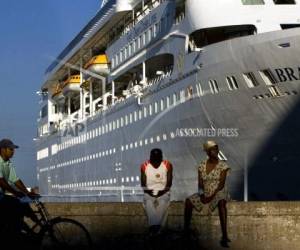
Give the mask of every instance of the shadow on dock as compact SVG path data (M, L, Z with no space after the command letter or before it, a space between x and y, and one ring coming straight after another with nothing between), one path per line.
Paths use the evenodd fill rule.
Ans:
M182 231L173 231L167 230L169 231L164 232L157 236L150 236L146 234L128 234L117 237L110 237L102 238L101 241L97 244L96 249L98 246L98 244L101 244L101 250L117 250L121 249L136 250L172 250L176 249L181 250L198 250L204 248L200 248L200 244L197 237L195 235L191 235L188 237L183 235Z

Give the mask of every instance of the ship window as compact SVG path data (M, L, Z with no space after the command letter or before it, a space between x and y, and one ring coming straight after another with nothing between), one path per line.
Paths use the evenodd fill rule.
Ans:
M134 42L134 54L138 49L138 39L135 39Z
M109 125L109 131L113 130L112 129L112 122L110 122Z
M282 96L281 90L276 86L273 86L269 87L269 90L272 96L275 97Z
M267 85L271 85L276 83L277 82L273 74L270 69L267 69L263 70L259 72L262 78Z
M161 105L160 105L161 107L161 111L165 110L164 109L164 99L161 99Z
M130 44L130 55L134 53L135 51L135 44L136 43L132 42Z
M133 143L130 143L130 149L134 148L133 147Z
M117 66L119 62L118 59L118 53L115 57L115 62Z
M159 26L159 25L157 22L154 26L154 35L152 36L156 37L158 32Z
M138 49L140 49L142 45L141 46L142 42L142 38L141 34L138 38Z
M159 103L155 102L154 107L154 112L157 113L158 111L158 104Z
M175 92L173 95L173 104L176 105L177 101L177 97Z
M118 118L116 122L117 128L118 130L119 127L119 120Z
M256 78L253 72L247 72L249 73L244 73L243 75L246 82L249 88L255 87L259 85L259 83Z
M132 123L132 113L130 113L129 116L129 123Z
M166 108L168 109L170 106L170 97L168 97L170 96L166 97Z
M154 141L153 137L150 138L150 143L152 144Z
M100 130L98 132L100 137L101 133L101 126L97 129Z
M149 107L149 115L152 115L152 104L150 104Z
M167 134L163 134L163 140L167 140Z
M129 116L125 115L125 125L129 124L128 123L128 117Z
M231 77L226 77L226 79L229 89L232 90L238 89L238 85L236 80L234 76L229 76Z
M135 142L134 145L136 149L138 146L138 142Z
M121 151L124 151L124 146L122 145L121 147Z
M187 99L191 99L193 96L193 87L192 86L188 86L186 89L186 97Z
M181 90L180 93L180 101L182 104L185 100L185 90Z
M132 52L132 43L130 43L130 45L128 47L128 54L127 55L128 57L131 56Z
M143 147L143 141L141 139L139 143L141 147L142 145Z
M98 129L96 127L95 132L95 136L98 137Z
M147 109L148 108L144 107L144 116L146 119L147 115Z
M211 91L213 94L220 92L219 91L218 85L216 80L209 80L209 83Z
M145 145L149 144L148 143L148 139L145 139Z
M143 38L142 45L143 47L146 43L146 32L143 33Z
M261 5L265 4L264 1L265 0L242 0L243 5Z
M142 118L142 110L139 110L139 120L143 119Z
M106 124L105 127L105 132L108 133L108 124Z
M273 0L275 4L296 4L295 0Z
M196 85L198 96L203 96L203 90L200 82Z
M150 42L152 38L152 30L153 28L152 27L148 29L148 42Z
M120 127L123 127L124 123L123 117L121 117L120 120Z
M155 37L156 33L155 29L156 30L155 26L154 25L151 29L151 35L152 39Z
M159 134L156 138L157 142L160 142L160 137Z
M134 120L136 123L137 119L137 111L135 111L134 114Z
M113 122L113 130L115 130L116 126L114 125L116 125L114 120Z
M127 60L126 59L128 56L128 47L125 47L122 51L122 56L121 61Z
M122 55L123 57L123 49L119 54L119 62L121 63L123 59Z
M116 67L115 66L115 58L112 58L112 68Z

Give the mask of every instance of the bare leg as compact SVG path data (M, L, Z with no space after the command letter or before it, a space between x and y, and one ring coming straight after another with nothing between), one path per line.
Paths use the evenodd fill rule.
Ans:
M186 199L185 201L184 218L184 231L187 232L189 231L191 222L192 214L194 206L193 205L189 199Z
M227 214L226 201L224 200L220 200L218 204L219 215L221 227L222 233L222 239L227 240L228 240L227 227Z

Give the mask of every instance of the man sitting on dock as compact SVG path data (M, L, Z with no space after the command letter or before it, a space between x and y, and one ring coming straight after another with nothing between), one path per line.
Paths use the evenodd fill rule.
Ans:
M167 210L170 203L170 190L172 183L172 173L173 169L172 164L168 161L163 159L163 154L161 149L156 148L151 150L150 155L150 160L144 162L141 166L141 185L144 190L144 206L148 217L149 231L150 235L153 235L159 233L164 222L167 216Z

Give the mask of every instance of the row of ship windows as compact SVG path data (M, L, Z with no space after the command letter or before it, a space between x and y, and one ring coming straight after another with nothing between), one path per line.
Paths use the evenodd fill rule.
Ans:
M245 5L263 5L265 4L265 0L242 0L242 3ZM274 0L272 1L276 4L296 4L296 1L294 0Z
M101 152L96 153L79 158L57 164L57 168L59 168L64 167L70 165L81 163L86 161L95 159L103 157L117 153L116 152L116 148L112 148L114 149L105 150ZM143 140L132 142L125 145L121 145L121 148L120 148L122 152L125 151L136 148L144 146L147 146L148 144L152 144L156 141L158 143L163 140L164 141L168 140L167 134L162 134L161 136L159 135L148 138L146 138ZM40 168L40 172L46 172L46 171L55 169L56 167L55 165L52 165L52 166L44 168ZM226 156L220 151L219 156L220 160L227 160ZM170 132L170 138L173 140L176 136L174 132Z
M59 189L64 188L69 188L88 187L94 186L109 185L118 183L116 178L112 178L110 179L106 179L93 181L83 182L74 183L61 185L62 184L53 184L52 187L53 188ZM122 177L121 180L122 183L131 183L129 182L135 183L140 181L140 177L138 176L135 177L133 176L129 177Z
M61 163L60 162L57 166L58 169L59 168L75 164L81 163L86 161L95 159L111 155L116 153L116 148L112 148L114 149L110 149L99 152L89 155L75 159ZM125 145L121 145L120 149L121 151L125 151L131 149L154 143L154 141L158 142L167 140L167 134L162 134L164 135L159 135L148 138L146 138L143 140L133 142ZM52 166L44 168L40 168L40 172L44 172L46 171L55 169L56 167L55 165L52 165ZM170 138L173 139L175 138L175 135L172 131L170 134Z
M165 110L171 107L171 106L175 106L188 100L192 98L194 94L194 89L192 85L160 100L143 107L143 108L138 111L135 111L105 125L103 125L77 137L69 140L58 146L58 151L60 151L75 145L105 134L133 123L152 115ZM273 74L270 69L266 69L259 72L266 85L273 85L277 82ZM248 87L251 88L258 86L259 82L253 72L243 73L243 76ZM235 76L227 76L226 80L229 90L235 90L239 88L239 86ZM217 80L211 78L208 82L210 89L211 93L215 94L219 92L219 86ZM201 83L197 83L195 87L198 96L203 96L204 94Z
M270 69L266 69L259 71L259 73L266 85L272 85L278 83L278 82ZM243 77L248 87L251 88L259 86L260 84L255 75L253 72L246 72L248 73L243 73ZM226 80L229 90L235 90L239 88L237 81L235 77L236 76L228 76L227 75ZM210 81L209 79L209 84L211 92L212 93L214 94L219 92L219 87L217 81L213 79L211 79Z
M112 68L114 68L123 62L136 52L142 48L149 43L155 38L156 38L157 34L163 31L167 25L168 15L167 17L163 18L157 23L156 23L149 28L135 39L128 44L119 51L112 59Z

